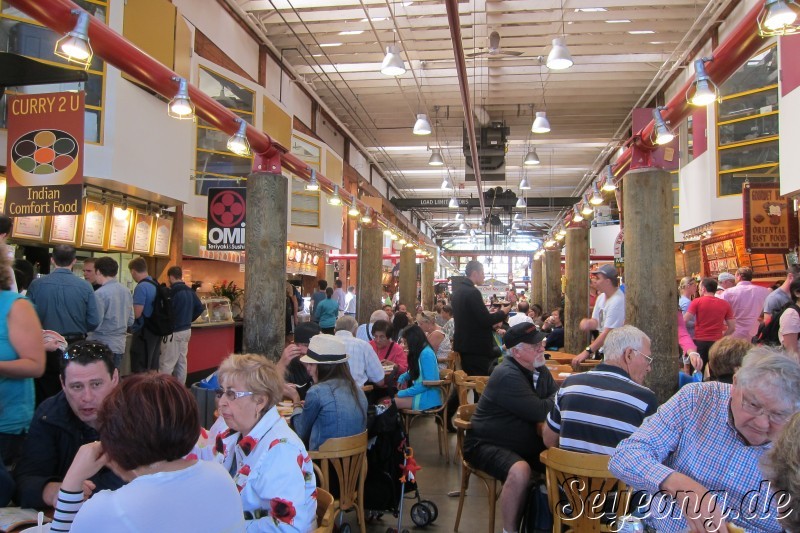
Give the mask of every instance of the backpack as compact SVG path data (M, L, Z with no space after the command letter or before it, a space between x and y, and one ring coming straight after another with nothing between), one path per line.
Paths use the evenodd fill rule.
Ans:
M152 312L150 316L144 318L144 327L152 333L160 337L169 336L174 332L174 314L172 304L172 294L171 289L149 278L145 278L143 281L154 285L156 289Z
M755 345L780 346L781 344L779 336L780 322L780 318L785 311L789 309L794 309L800 316L800 308L795 303L790 302L782 307L772 312L769 323L760 325L756 334L751 340Z

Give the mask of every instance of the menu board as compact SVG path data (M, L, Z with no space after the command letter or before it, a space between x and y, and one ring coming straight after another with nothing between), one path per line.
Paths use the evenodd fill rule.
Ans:
M15 217L12 232L12 237L18 238L35 239L39 240L43 238L44 224L44 216L26 216L22 217Z
M172 228L173 221L169 218L161 217L157 219L156 224L153 254L159 256L168 256L170 247Z
M110 218L110 224L108 246L108 250L124 251L128 251L130 247L131 222L133 217L133 210L129 208L125 208L118 206L114 206L112 210L112 215Z
M733 272L740 267L750 267L755 274L767 275L780 273L782 276L786 267L785 256L781 254L760 254L748 253L745 244L744 232L740 231L716 237L713 242L703 241L701 247L707 275L716 275L722 272Z
M135 214L135 222L133 232L133 251L142 254L150 254L152 239L154 217L138 210Z
M83 224L81 235L81 247L99 248L103 248L109 207L101 202L87 199L84 207Z
M56 243L75 244L77 235L78 215L59 215L51 217L50 241Z

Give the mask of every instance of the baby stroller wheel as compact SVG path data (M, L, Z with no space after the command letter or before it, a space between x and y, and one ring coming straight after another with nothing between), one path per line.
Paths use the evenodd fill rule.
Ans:
M410 512L412 520L416 526L421 527L427 526L428 524L432 522L432 514L428 506L423 503L415 503L411 508Z
M438 508L435 503L429 500L423 500L419 503L428 508L431 516L430 523L433 523L438 517Z

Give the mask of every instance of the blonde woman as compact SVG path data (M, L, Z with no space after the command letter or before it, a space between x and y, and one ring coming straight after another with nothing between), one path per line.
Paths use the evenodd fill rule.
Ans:
M445 368L447 360L452 349L450 339L436 323L436 314L430 311L422 311L417 316L417 323L425 334L428 342L435 352L440 368Z

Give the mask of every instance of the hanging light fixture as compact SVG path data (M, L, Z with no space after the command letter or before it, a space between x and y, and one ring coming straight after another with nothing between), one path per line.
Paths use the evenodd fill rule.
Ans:
M429 166L444 166L444 161L442 157L441 152L438 148L437 150L433 150L428 162Z
M552 40L552 48L547 57L546 66L552 70L564 70L570 68L574 63L563 37L557 37Z
M448 190L453 189L453 186L450 180L449 176L445 176L441 184L441 189L444 190Z
M520 182L519 187L520 190L530 190L531 188L528 181L526 177L523 177Z
M391 229L387 227L388 228L384 229L383 234L387 237L391 237L392 233L392 231Z
M573 222L578 223L579 223L585 220L577 204L573 206L573 219L572 217Z
M547 133L551 131L550 123L546 116L546 111L538 111L532 125L531 130L534 133L540 134Z
M58 40L55 45L54 54L72 63L78 64L88 70L93 57L93 51L91 47L88 35L89 19L89 14L85 11L77 9L73 9L70 14L79 16L74 29Z
M611 165L607 165L606 170L607 168L607 175L602 190L608 192L613 192L615 189L616 191L615 176Z
M797 22L800 11L800 6L793 0L767 0L757 18L757 22L760 36L765 37L788 35L796 33L800 30L800 26Z
M402 246L405 246L407 243L408 242L404 235L399 239L398 243Z
M718 99L718 88L709 77L705 69L705 63L713 60L713 57L704 57L694 61L695 73L695 82L687 89L686 96L686 100L690 103L697 106L706 106ZM694 87L694 93L690 98L689 94Z
M521 220L523 218L521 213L516 213L514 216L514 220Z
M552 235L548 235L547 239L544 244L545 248L550 248L556 246L557 242L556 241L553 237Z
M195 116L195 105L191 100L188 93L188 85L186 79L175 76L171 80L178 82L178 91L168 104L168 113L170 117L182 120L194 120Z
M311 192L319 191L319 184L316 175L315 169L312 169L311 172L310 180L305 186L305 190Z
M466 223L462 221L459 226L459 230L462 231L466 231L470 228L469 227Z
M536 165L540 164L540 160L535 148L531 148L526 154L522 164L527 165Z
M406 72L406 68L400 50L396 45L393 44L386 47L386 53L381 66L381 73L385 75L395 77L400 76Z
M512 231L513 230L517 230L520 229L519 223L513 222L511 226Z
M674 134L671 133L661 113L661 110L665 110L667 107L659 106L654 108L652 113L655 124L655 144L660 145L668 144L670 142L674 139Z
M464 215L460 212L455 215L455 220L460 221L464 220Z
M371 208L367 207L364 213L361 217L361 223L366 224L371 224L372 222L372 218L370 212L371 212Z
M597 182L594 182L593 185L592 195L589 201L590 205L597 206L603 204L603 199L598 188Z
M352 199L351 204L348 210L348 215L351 217L356 217L360 215L360 212L356 204L356 200L355 195Z
M426 114L417 114L417 119L414 125L413 130L414 135L431 135L432 131L431 125L428 119Z
M585 217L587 217L593 215L594 211L589 199L588 195L585 195L583 205L581 210L581 214Z
M240 156L247 157L251 156L251 148L248 140L246 134L247 123L241 118L236 119L239 125L236 133L229 138L227 142L227 149L233 153Z
M517 199L517 201L515 205L516 208L527 208L527 203L523 195Z
M333 193L328 199L328 204L334 206L341 206L342 202L341 198L339 194L339 189L338 185L334 185ZM387 227L387 231L389 231Z
M390 238L393 241L398 241L400 237L396 231L392 231Z
M448 203L448 208L455 209L459 207L458 199L454 196L452 196Z

